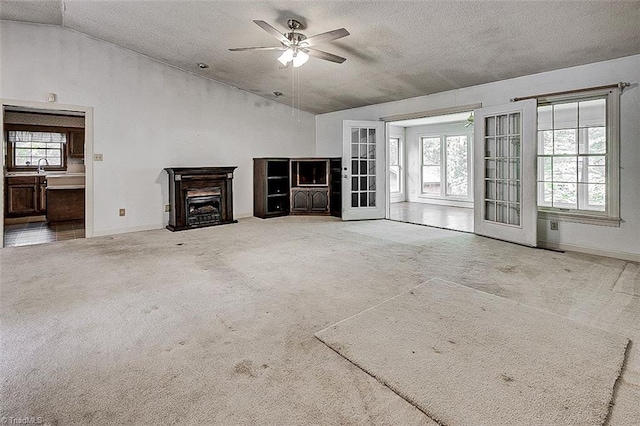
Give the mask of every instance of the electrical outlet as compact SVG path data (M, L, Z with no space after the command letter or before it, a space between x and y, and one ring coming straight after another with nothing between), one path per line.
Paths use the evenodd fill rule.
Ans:
M123 208L119 209L119 216L125 216L125 210L126 209Z
M94 161L103 161L103 154L94 154L93 157Z
M165 205L165 212L170 212L171 208L170 209L170 205Z
M556 230L557 232L558 228L558 221L550 221L550 229L552 230Z

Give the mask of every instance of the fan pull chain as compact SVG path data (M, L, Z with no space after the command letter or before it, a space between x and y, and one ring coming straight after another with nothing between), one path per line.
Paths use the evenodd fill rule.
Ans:
M291 71L292 75L291 76L292 88L291 92L292 108L291 112L293 117L295 114L295 68L291 66Z
M300 120L299 114L300 102L300 95L301 91L300 86L300 71L298 70L296 71L297 89L298 87L297 96L297 101L296 118L299 123Z

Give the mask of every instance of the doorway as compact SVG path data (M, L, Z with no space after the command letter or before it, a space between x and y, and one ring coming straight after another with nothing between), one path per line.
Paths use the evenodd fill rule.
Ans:
M37 244L93 236L92 169L91 159L93 150L92 135L93 120L92 108L48 103L2 100L2 110L0 117L3 139L3 176L0 187L3 196L0 204L3 216L0 226L3 237L2 247Z
M454 230L464 232L474 232L473 191L473 108L469 110L448 114L388 122L387 133L388 149L389 198L390 202L388 218L392 220Z

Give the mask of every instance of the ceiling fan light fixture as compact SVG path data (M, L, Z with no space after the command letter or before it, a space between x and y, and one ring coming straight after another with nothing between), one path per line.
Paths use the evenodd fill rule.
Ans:
M309 55L304 52L299 50L300 51L297 51L293 58L293 67L297 68L305 64L309 59Z
M278 61L283 64L282 65L286 66L289 62L293 60L294 56L294 52L293 49L288 49L283 52L283 53L278 59Z
M268 51L272 50L279 51L285 50L277 60L286 68L293 61L293 67L300 67L308 61L310 52L316 58L340 64L347 59L317 49L313 46L342 38L351 34L346 29L342 28L315 35L309 38L303 34L295 31L304 27L300 22L294 19L290 19L287 23L291 31L286 33L281 32L266 22L261 20L252 21L280 42L280 46L266 47L256 47L234 48L228 49L231 51Z

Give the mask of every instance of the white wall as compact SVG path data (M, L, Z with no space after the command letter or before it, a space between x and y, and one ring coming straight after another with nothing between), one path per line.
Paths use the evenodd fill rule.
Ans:
M419 202L462 207L472 207L471 201L455 201L445 198L440 199L421 195L422 187L421 173L422 159L422 153L419 139L423 136L460 135L466 134L470 143L469 148L469 153L470 159L473 151L472 146L473 130L463 126L468 122L464 121L455 123L444 123L410 127L406 128L407 164L407 177L406 175L408 193L407 198L409 202ZM472 192L473 182L474 181L470 180L469 188Z
M551 231L547 220L538 220L538 238L544 245L635 259L640 259L640 118L640 86L640 54L629 57L538 74L405 100L342 111L316 116L316 156L336 156L342 153L342 120L377 120L382 117L481 103L485 106L507 104L512 97L532 95L611 84L623 81L632 83L632 87L626 89L621 97L621 214L623 221L619 228L565 222L561 222L558 231Z
M58 103L94 107L94 152L104 154L104 162L93 162L94 227L95 235L164 227L168 221L168 214L164 213L164 205L168 203L168 184L164 166L237 166L234 183L234 209L236 217L252 216L252 158L264 156L313 156L315 146L314 115L302 112L293 116L289 107L158 62L144 56L60 27L1 21L0 26L0 98L44 102L47 91L56 93ZM126 208L127 216L118 217L118 208Z

